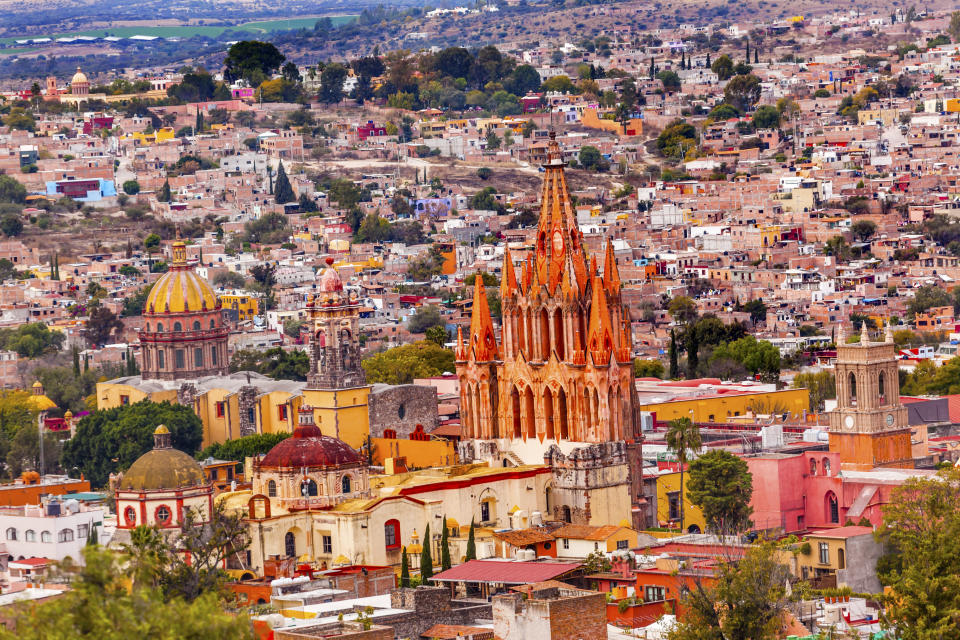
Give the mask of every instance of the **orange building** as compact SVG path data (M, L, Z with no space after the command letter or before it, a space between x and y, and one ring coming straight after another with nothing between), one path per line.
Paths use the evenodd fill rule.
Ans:
M518 280L508 249L505 253L501 280L502 334L498 344L481 278L476 279L469 341L459 332L456 352L464 438L483 440L507 439L509 446L538 440L543 447L562 441L601 443L635 438L635 399L629 313L621 301L621 283L611 244L607 246L602 277L598 272L597 257L587 255L567 188L561 151L551 132L542 191L539 224L534 253L525 260Z
M61 477L53 478L48 476L42 479L36 472L25 472L17 482L0 485L0 506L20 506L40 504L40 495L57 495L62 496L75 493L82 493L91 491L89 481L81 479L77 480Z

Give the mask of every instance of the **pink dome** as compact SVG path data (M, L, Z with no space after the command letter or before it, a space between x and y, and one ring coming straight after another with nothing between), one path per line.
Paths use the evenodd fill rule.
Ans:
M337 271L332 267L333 259L328 257L326 260L328 266L321 274L317 281L320 291L326 293L343 292L343 283Z

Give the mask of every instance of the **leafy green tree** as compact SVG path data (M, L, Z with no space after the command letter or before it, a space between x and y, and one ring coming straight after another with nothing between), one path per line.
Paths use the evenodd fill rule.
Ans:
M4 215L0 220L0 229L6 237L17 237L23 232L23 224L20 218L15 215Z
M697 315L697 307L695 302L690 298L686 296L677 296L671 300L668 306L668 312L675 321L683 324L687 324L696 319Z
M428 584L433 575L433 564L431 552L432 543L429 524L427 524L424 531L422 550L420 557L420 566L421 580L423 584Z
M756 325L761 322L765 322L767 313L767 306L761 299L757 298L749 301L743 305L743 311L749 312L752 323Z
M781 363L779 350L772 343L762 340L757 340L753 335L748 335L734 342L717 345L711 357L711 361L724 358L728 358L739 363L752 374L760 374L762 380L773 382L779 379Z
M960 11L955 11L950 14L950 19L947 31L953 40L953 42L960 42Z
M762 105L756 109L752 118L752 123L756 129L774 129L778 128L780 124L781 114L776 107L768 105Z
M297 200L281 160L278 165L277 175L275 185L275 202L278 204L285 204Z
M797 373L792 382L792 388L807 388L809 393L809 410L814 413L824 411L826 399L836 399L836 383L834 374L827 370L811 373Z
M230 83L242 78L253 84L260 84L255 80L269 78L274 72L278 70L286 58L272 43L257 41L240 41L231 46L224 61L224 76Z
M145 400L137 403L95 412L80 419L75 436L65 444L61 461L62 468L69 470L78 468L94 487L105 487L110 474L126 469L139 457L154 447L153 431L162 423L170 430L174 447L191 455L198 449L202 441L202 425L192 408L167 402L156 403Z
M140 189L139 183L135 180L128 180L123 183L122 188L124 192L128 195L135 195L139 193Z
M585 145L580 150L578 157L578 161L583 168L594 171L604 171L609 168L609 164L597 148L589 145Z
M635 359L633 368L635 377L640 378L658 378L663 379L666 372L663 364L660 360L654 359L649 359L645 360L637 358Z
M48 326L41 322L23 324L15 328L6 328L0 329L0 343L5 350L14 351L22 358L36 358L55 353L60 351L66 338L62 332L55 330L50 330Z
M348 73L348 68L339 63L332 63L325 66L321 74L321 88L319 94L319 99L323 102L329 104L334 104L339 102L344 98L343 89L343 84L347 77Z
M824 254L826 255L835 256L840 261L847 261L851 256L852 251L845 239L842 235L837 235L827 240L824 246Z
M777 636L785 621L789 603L785 587L791 577L789 568L780 562L781 552L771 543L766 542L746 548L741 559L724 559L714 572L715 580L709 585L698 579L693 586L681 589L680 614L676 628L670 635L671 640L766 640Z
M661 81L664 91L668 93L674 93L680 90L681 86L681 81L677 73L673 71L666 70L658 73L656 77Z
M27 194L25 186L14 178L8 175L0 174L0 203L8 203L21 204L25 203Z
M741 111L750 111L755 103L760 99L761 89L759 78L752 74L737 75L728 82L724 90L724 95L725 101Z
M436 344L441 347L444 347L449 338L446 328L440 325L436 325L429 328L425 331L425 339Z
M851 225L851 231L854 237L862 242L866 241L876 233L877 229L877 224L871 220L858 220Z
M688 417L674 419L670 421L665 436L665 441L668 447L676 453L680 472L680 529L684 530L684 474L688 459L689 452L698 453L702 446L702 441L699 427Z
M309 370L309 357L306 352L299 350L285 350L280 347L274 347L266 350L246 349L237 351L231 356L230 367L231 372L246 371L255 371L276 380L293 380L304 381Z
M751 525L750 516L752 512L750 505L753 490L752 477L745 461L725 450L714 449L690 462L689 473L688 495L691 503L700 508L710 529L719 534L737 534L749 529Z
M145 287L140 288L135 294L124 299L124 305L121 314L124 317L137 316L143 313L146 301L152 288L152 284Z
M87 323L83 333L86 340L93 347L102 346L109 343L110 339L117 333L123 330L123 324L119 317L115 315L112 311L105 307L97 305L89 313Z
M408 322L408 330L412 333L425 333L430 327L443 326L444 322L438 308L432 304L419 307Z
M198 460L204 460L208 458L213 458L219 460L235 461L241 464L247 458L267 453L277 444L288 437L290 433L262 433L226 440L225 442L212 444L195 455Z
M734 75L734 65L731 58L727 55L723 54L713 61L712 65L709 66L713 72L717 74L719 81L725 81Z
M960 544L960 472L952 467L940 471L937 477L910 478L901 486L894 489L889 504L883 509L883 523L876 536L889 548L889 555L877 563L878 573L882 583L892 590L884 600L883 620L885 627L896 630L896 637L906 640L934 640L955 635L960 608L960 556L957 552Z
M949 293L939 286L935 284L923 286L915 290L913 298L907 305L908 315L908 319L912 320L917 313L923 313L934 307L947 306L952 306L954 302Z
M38 604L28 602L12 607L12 622L0 631L0 640L51 640L55 638L97 638L103 640L121 640L133 637L146 638L203 638L209 640L253 640L255 636L247 615L225 611L218 594L208 593L192 601L166 596L156 587L128 588L128 577L123 556L90 544L82 549L83 564L61 565L60 570L67 573L71 588L60 597L48 599Z
M663 130L657 138L656 145L659 152L663 157L682 159L690 149L696 147L699 137L695 127L683 120L678 119L674 121Z
M229 289L238 289L244 287L246 281L243 276L239 273L231 271L220 271L211 278L211 282L214 286Z
M454 371L454 355L452 350L442 348L431 342L422 341L400 346L372 355L362 362L368 383L409 384L416 378L431 377Z

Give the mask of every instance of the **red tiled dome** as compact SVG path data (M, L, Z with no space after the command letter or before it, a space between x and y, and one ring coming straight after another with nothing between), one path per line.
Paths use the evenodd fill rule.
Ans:
M293 435L274 446L264 457L260 463L260 467L282 467L286 468L313 467L333 467L358 464L362 461L356 451L343 441L332 437L323 435L319 428L314 425L301 425L295 429Z

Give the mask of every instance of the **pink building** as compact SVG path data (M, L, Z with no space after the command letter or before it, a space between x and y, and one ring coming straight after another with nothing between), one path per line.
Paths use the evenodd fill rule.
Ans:
M848 520L857 523L864 517L876 526L882 522L882 508L889 502L892 491L912 477L925 477L935 474L929 470L884 468L867 471L845 471L840 475L840 454L824 451L806 451L797 454L772 453L747 458L748 467L754 478L752 502L754 528L758 530L779 530L787 533L844 526Z

